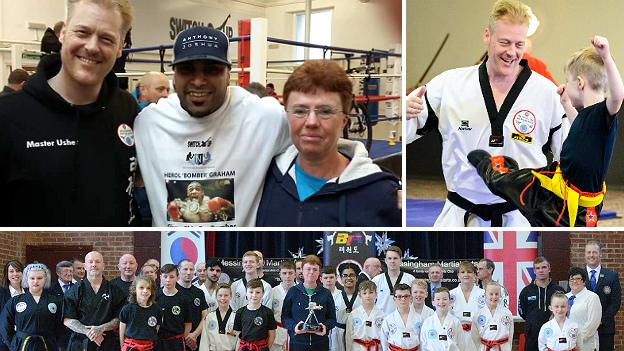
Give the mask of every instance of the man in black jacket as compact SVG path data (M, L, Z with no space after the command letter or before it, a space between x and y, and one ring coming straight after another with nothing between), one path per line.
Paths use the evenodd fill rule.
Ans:
M0 192L2 198L0 226L127 226L134 218L132 195L135 161L133 122L138 110L136 103L130 94L117 88L116 77L110 71L123 46L123 39L132 21L132 8L127 0L111 0L100 2L81 0L70 3L67 24L60 33L60 40L63 44L60 55L53 54L43 57L35 74L21 92L2 97L0 108L0 158L3 171L0 177Z
M53 29L48 27L44 33L41 42L41 46L40 50L45 53L59 53L62 45L59 39L61 31L64 25L64 21L60 21L55 24Z
M56 264L56 273L58 278L56 282L52 283L50 290L51 293L62 298L63 298L66 292L75 284L73 280L73 273L72 262L68 261L61 261ZM69 328L65 327L63 334L57 337L57 344L59 347L59 349L65 350L67 346L72 332Z
M549 320L550 312L548 308L552 296L556 291L565 292L563 288L553 282L550 276L550 263L543 257L538 257L533 261L533 266L535 273L535 278L528 286L524 287L520 293L519 298L518 312L525 321L525 325L524 329L525 335L525 346L524 351L538 351L538 337L541 326Z
M601 266L602 246L598 241L590 240L585 244L585 255L587 275L588 277L586 284L587 289L593 291L599 296L602 309L602 314L601 323L598 329L599 337L599 345L600 351L614 351L615 317L619 310L621 302L621 287L618 273Z

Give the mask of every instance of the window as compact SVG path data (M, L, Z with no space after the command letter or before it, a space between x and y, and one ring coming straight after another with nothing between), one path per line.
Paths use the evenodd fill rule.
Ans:
M332 19L332 12L331 8L326 10L322 10L312 11L311 15L310 38L310 43L322 45L331 45ZM305 13L296 13L295 30L295 40L301 42L305 41ZM309 55L309 59L323 59L323 49L310 48ZM296 46L296 59L300 60L304 59L304 47ZM328 52L325 57L329 58L330 52Z

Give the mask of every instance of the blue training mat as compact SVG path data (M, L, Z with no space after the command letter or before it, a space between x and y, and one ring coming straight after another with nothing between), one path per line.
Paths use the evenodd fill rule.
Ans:
M396 145L392 146L389 145L387 140L372 140L371 150L369 152L369 157L374 160L379 158L388 156L394 154L400 154L402 151L402 146L400 142L396 142ZM364 139L352 139L364 143L367 141Z
M407 199L406 210L406 223L408 227L432 227L436 219L441 212L444 205L444 200L424 199ZM614 211L606 210L602 210L600 216L600 220L605 220L615 218L618 214Z

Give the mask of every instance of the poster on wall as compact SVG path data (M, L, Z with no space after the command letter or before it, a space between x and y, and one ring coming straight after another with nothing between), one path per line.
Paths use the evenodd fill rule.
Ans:
M177 265L182 259L190 259L194 264L198 262L205 262L205 233L202 231L161 231L161 263L162 265L170 263Z

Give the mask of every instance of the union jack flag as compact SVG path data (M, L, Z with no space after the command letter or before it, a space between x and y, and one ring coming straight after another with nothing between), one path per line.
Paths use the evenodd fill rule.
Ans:
M509 308L514 316L518 316L517 307L518 295L523 288L531 283L535 276L533 266L533 261L537 256L537 248L538 232L514 232L510 231L496 232L485 232L484 234L484 257L493 260L496 268L494 272L493 279L497 281L506 288L509 295Z

